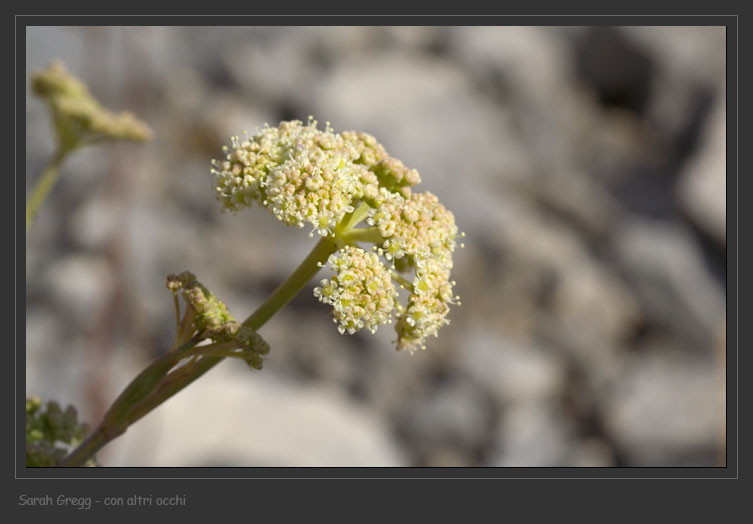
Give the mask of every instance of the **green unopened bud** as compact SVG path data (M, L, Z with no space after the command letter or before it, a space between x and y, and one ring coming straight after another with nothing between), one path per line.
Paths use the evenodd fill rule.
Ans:
M228 345L231 349L224 356L242 358L254 369L262 369L262 357L268 354L270 350L269 346L258 333L236 321L224 303L220 300L198 281L193 273L186 271L179 274L169 275L166 280L166 287L176 294L180 292L187 306L187 317L192 323L190 327L191 334L196 332L203 333L214 342L218 344Z
M238 324L239 328L230 335L233 342L237 344L244 356L242 357L250 367L257 370L261 370L263 366L263 357L269 353L270 349L268 344L259 334L248 327Z
M223 336L225 324L236 321L224 304L202 284L198 281L193 273L186 271L179 274L167 276L166 287L174 293L180 291L187 305L192 311L194 316L193 322L196 332L206 332L212 339Z

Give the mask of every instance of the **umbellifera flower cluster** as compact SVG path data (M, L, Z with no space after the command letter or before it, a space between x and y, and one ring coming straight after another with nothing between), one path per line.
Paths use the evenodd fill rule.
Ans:
M351 131L336 134L328 123L322 131L311 116L307 124L297 120L280 123L278 127L264 126L256 136L232 137L224 161L213 161L214 189L223 210L235 212L256 204L266 208L284 223L299 227L312 226L311 234L333 238L337 248L324 265L334 272L332 279L324 279L313 292L320 301L332 306L334 319L340 332L352 334L364 327L374 333L378 326L396 320L397 348L411 351L425 347L425 338L437 335L439 329L448 323L449 304L460 304L452 292L454 284L450 277L458 233L453 214L430 192L415 192L414 188L421 180L418 173L390 155L374 137L366 133ZM399 302L400 288L408 295L405 306ZM360 247L359 243L374 244L369 250Z
M322 303L333 305L334 321L339 323L338 330L342 333L352 334L364 327L374 333L378 326L392 321L391 315L396 305L398 294L391 280L391 270L382 265L377 254L352 246L346 246L330 256L327 264L336 274L331 280L323 279L320 287L314 288L314 294Z
M55 61L45 70L35 73L31 78L31 88L34 93L47 100L61 147L70 150L97 141L111 139L123 139L140 142L148 141L153 135L148 125L129 112L113 113L102 106L93 96L83 82L66 70L61 62Z
M215 162L215 191L225 210L237 211L257 202L270 210L280 221L303 228L305 223L311 224L321 236L333 234L335 226L344 215L354 210L352 204L354 199L366 197L373 198L379 194L377 177L362 165L354 163L361 156L356 144L332 132L328 126L324 131L318 130L314 121L305 126L300 121L282 122L278 128L266 127L257 135L249 139L231 138L232 147L223 163Z

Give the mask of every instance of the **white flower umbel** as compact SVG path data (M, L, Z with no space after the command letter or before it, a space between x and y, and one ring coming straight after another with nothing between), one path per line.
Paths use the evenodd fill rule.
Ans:
M334 318L340 332L351 334L364 328L374 332L378 326L397 319L398 348L412 351L425 347L425 338L436 335L440 327L448 324L449 305L459 303L452 293L454 282L449 279L458 232L453 216L431 192L413 192L412 187L421 182L419 174L388 154L383 146L367 133L351 131L335 133L327 122L324 130L317 129L317 123L311 116L305 125L300 121L281 122L278 127L265 126L256 136L233 137L223 162L214 161L215 192L223 210L238 211L255 203L269 210L281 221L298 227L313 226L310 236L315 233L330 241L329 248L323 247L319 264L325 261L335 274L331 280L323 280L315 290L316 298L333 307ZM408 293L407 305L400 305L394 282ZM371 250L363 250L358 243L373 243Z

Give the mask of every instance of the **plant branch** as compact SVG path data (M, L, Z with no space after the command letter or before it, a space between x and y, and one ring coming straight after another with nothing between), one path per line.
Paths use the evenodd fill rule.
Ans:
M77 466L84 463L109 441L124 433L130 424L128 417L133 407L146 398L153 392L168 373L184 356L185 352L193 347L201 341L203 335L199 334L178 349L162 356L151 364L132 380L114 402L95 431L67 457L62 461L61 466Z
M116 400L96 430L60 464L63 466L78 466L83 464L105 445L126 431L129 426L147 414L200 377L224 359L224 356L202 356L197 360L172 371L171 370L201 340L201 335L197 335L175 351L171 351L150 365L136 377ZM318 271L320 267L336 249L336 242L331 237L323 237L299 266L265 301L260 307L244 321L244 325L256 331L303 289Z
M61 166L70 149L59 147L51 159L48 165L35 184L27 201L26 210L26 231L29 231L30 225L55 184L59 175Z

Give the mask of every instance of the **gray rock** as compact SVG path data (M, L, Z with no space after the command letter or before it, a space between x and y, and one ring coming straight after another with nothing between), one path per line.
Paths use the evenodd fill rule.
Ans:
M651 318L688 337L700 347L709 348L711 332L725 318L724 292L713 279L704 265L701 251L689 232L679 226L655 221L635 219L625 223L613 237L616 261L625 272L637 293L646 312Z
M395 350L395 333L391 326L385 326L385 329L380 328L374 336L364 335L372 343L366 348L352 348L358 354L364 349L368 350L356 364L354 371L355 381L353 385L356 394L364 399L377 410L394 421L404 413L409 400L422 397L425 393L431 370L441 357L443 348L433 343L441 339L430 340L431 348L411 354ZM349 340L343 338L341 344Z
M615 466L613 453L608 444L602 440L594 438L581 441L573 453L573 459L572 463L566 465L574 467L611 467Z
M570 448L573 437L567 422L558 411L547 404L533 401L516 403L507 410L498 429L497 446L491 458L491 465L498 467L555 467L564 465L570 452Z
M452 45L452 52L457 55L461 63L475 74L488 80L496 76L506 82L509 95L533 101L552 103L551 97L561 98L563 92L562 85L568 83L572 61L563 38L558 33L542 27L479 27L452 27L450 35Z
M248 34L249 38L233 43L225 48L222 53L222 60L231 76L243 86L247 92L257 98L261 98L271 103L282 103L299 92L301 87L314 83L316 70L311 64L311 50L316 41L316 35L320 28L283 27L283 28L261 28Z
M529 177L511 183L509 189L538 206L543 212L562 219L563 223L588 237L602 239L607 236L616 222L622 217L617 204L608 192L584 172L567 170L562 166L557 169L546 170L534 177Z
M687 26L678 26L657 28L645 26L622 27L623 32L645 49L650 51L661 65L659 69L669 73L680 74L698 81L714 84L725 72L726 62L725 47L727 40L726 29L722 26L693 27Z
M487 390L495 393L499 401L504 403L555 398L560 393L564 381L563 370L556 354L502 335L476 329L470 333L459 355L463 366L470 376Z
M56 261L49 267L43 277L51 301L64 317L70 320L80 329L85 331L91 329L98 313L104 305L114 284L112 271L108 262L98 256L76 255L71 255Z
M655 127L671 136L680 132L688 125L699 102L699 97L705 91L715 91L726 73L726 29L722 27L663 27L659 30L651 27L623 27L623 32L630 37L633 42L650 53L656 64L649 108L649 117Z
M453 449L456 456L464 457L467 466L472 459L470 454L484 445L494 416L490 410L491 406L481 390L471 382L463 379L454 378L447 382L441 382L424 390L418 397L404 399L404 407L398 419L400 431L418 456L424 460L431 460L431 456L437 453L445 455Z
M57 395L61 392L56 390L57 382L51 384L46 369L53 359L58 360L62 354L66 359L73 356L69 351L61 350L67 340L63 329L51 308L36 307L29 310L26 317L26 375L27 393L48 398L52 395Z
M108 237L114 230L117 218L113 213L112 203L100 196L99 198L93 198L74 211L70 221L71 233L81 247L92 251L103 250Z
M537 288L524 292L525 300L533 300L538 313L554 317L563 325L575 326L579 329L591 333L593 339L600 338L605 341L619 340L629 332L638 313L634 297L618 276L608 267L592 256L576 235L555 221L549 220L521 206L515 224L504 229L503 246L512 279L519 275L533 272Z
M726 165L726 104L723 99L718 101L705 127L700 148L690 160L688 166L684 171L678 191L681 204L690 217L709 235L722 246L726 245L726 180L727 176Z
M404 465L404 459L387 432L386 424L367 407L351 402L340 389L321 385L302 385L282 380L267 369L258 373L251 372L243 362L224 362L189 388L160 407L108 447L107 454L102 454L102 463L109 466L129 465L182 466L366 467L392 467Z
M611 395L604 397L605 404L603 411L608 430L624 451L632 466L714 466L720 449L724 423L723 384L718 380L713 367L703 360L693 361L683 357L681 352L667 355L652 355L635 361L628 371L615 383Z
M387 45L406 51L419 51L423 49L428 49L434 46L445 44L448 38L447 32L449 28L445 27L427 26L390 26L381 28L385 33L384 37L387 41Z

